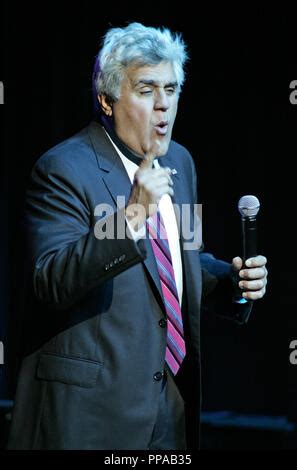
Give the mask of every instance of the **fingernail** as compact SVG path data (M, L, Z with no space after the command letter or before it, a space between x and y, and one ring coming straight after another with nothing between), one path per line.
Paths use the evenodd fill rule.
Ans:
M250 267L252 263L251 262L250 260L247 260L245 264L246 264L246 266Z

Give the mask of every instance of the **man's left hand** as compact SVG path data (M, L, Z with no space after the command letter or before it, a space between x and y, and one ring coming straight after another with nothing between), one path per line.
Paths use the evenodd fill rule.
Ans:
M265 256L259 255L258 256L247 259L244 267L242 267L243 263L241 258L237 257L233 258L232 262L232 266L235 272L237 272L240 278L238 284L239 288L243 291L243 297L248 300L255 300L259 299L263 297L266 291L267 277L268 272L266 268L267 260Z

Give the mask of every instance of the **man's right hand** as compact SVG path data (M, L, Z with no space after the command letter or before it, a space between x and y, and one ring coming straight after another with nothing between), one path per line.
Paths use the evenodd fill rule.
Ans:
M159 201L164 194L168 194L172 197L174 193L172 187L173 183L170 175L171 173L171 169L167 167L157 169L152 167L156 153L156 149L152 148L146 155L135 175L131 195L126 208L126 218L135 230L139 229L145 222L147 218L154 214L156 212Z

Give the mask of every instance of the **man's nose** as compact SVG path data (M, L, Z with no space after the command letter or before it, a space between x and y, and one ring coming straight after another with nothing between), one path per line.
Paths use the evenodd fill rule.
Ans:
M156 97L155 104L155 109L164 111L168 110L169 106L169 100L167 95L165 91L160 89Z

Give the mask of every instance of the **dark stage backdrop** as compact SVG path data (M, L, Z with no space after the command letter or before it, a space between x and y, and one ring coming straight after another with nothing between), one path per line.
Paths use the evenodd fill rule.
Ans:
M127 22L136 21L155 26L164 25L182 33L188 45L191 60L187 67L187 78L180 101L178 115L174 130L174 139L187 147L193 155L198 171L200 200L203 204L203 231L206 250L228 261L240 253L240 221L237 208L238 198L245 194L254 194L262 201L258 219L260 252L269 258L270 283L265 300L257 301L249 325L240 327L221 320L202 318L203 343L203 410L233 410L238 412L277 415L287 415L287 361L288 355L287 332L287 304L282 304L279 285L281 274L285 288L294 270L286 258L283 274L279 255L288 251L290 246L281 246L278 240L276 219L281 181L273 178L273 170L280 171L289 161L288 147L281 155L277 144L289 120L288 83L296 77L290 76L287 59L283 52L286 21L282 15L251 7L247 10L208 10L188 8L180 11L170 3L141 10L115 7L115 13L107 13L108 8L95 3L73 1L71 7L61 2L58 9L38 2L33 15L27 9L27 3L6 2L1 33L5 39L1 57L3 80L5 84L5 105L1 107L1 161L5 174L1 196L8 213L7 238L1 227L1 256L7 262L2 264L1 328L8 319L15 327L6 347L11 358L10 371L14 366L13 353L19 344L18 323L24 312L20 262L23 257L20 224L26 183L33 164L44 151L85 126L92 116L91 79L93 62L105 30L111 26L124 26Z

